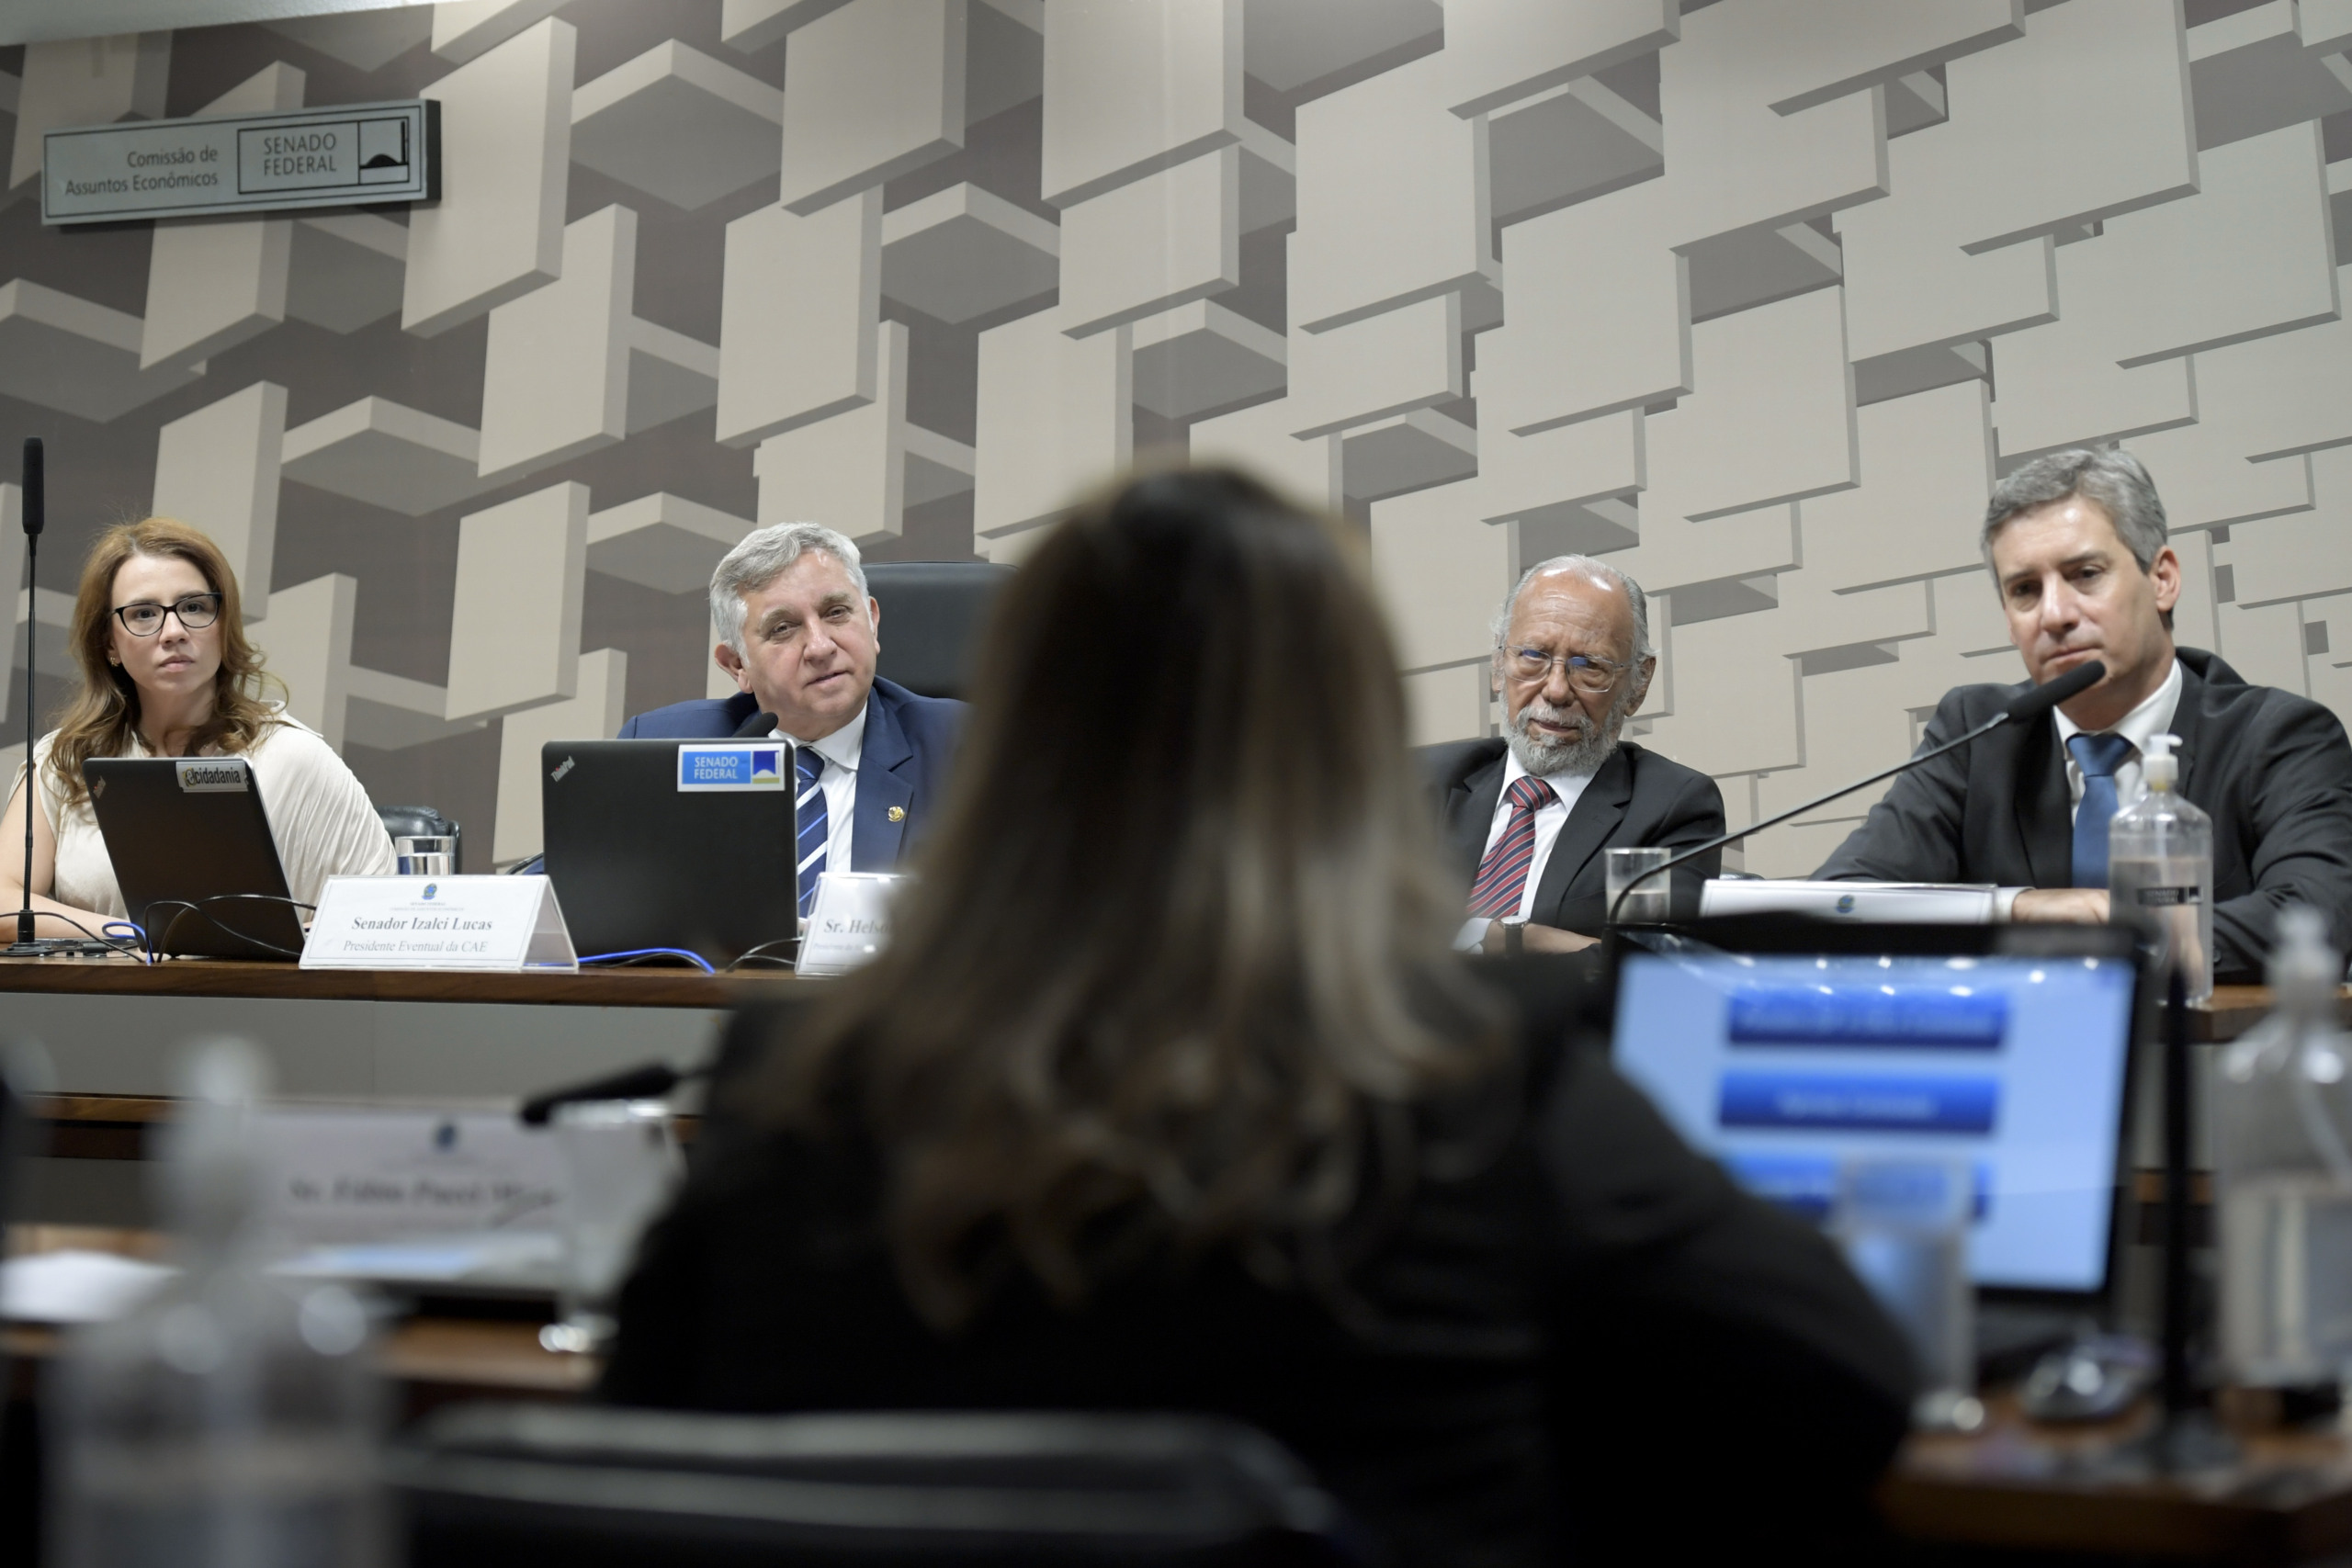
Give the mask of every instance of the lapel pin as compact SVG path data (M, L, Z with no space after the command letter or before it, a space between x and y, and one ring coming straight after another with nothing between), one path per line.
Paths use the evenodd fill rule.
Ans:
M893 806L888 807L886 815L888 821L895 823L902 821L907 815L904 807Z

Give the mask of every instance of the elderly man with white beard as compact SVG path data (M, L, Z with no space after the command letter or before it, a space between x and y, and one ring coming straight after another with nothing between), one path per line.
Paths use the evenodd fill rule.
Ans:
M1460 946L1500 949L1505 920L1526 920L1525 945L1531 951L1571 951L1592 944L1605 925L1604 850L1623 846L1695 847L1725 830L1723 799L1712 778L1620 738L1625 722L1641 707L1656 669L1644 592L1630 578L1592 557L1562 556L1531 567L1497 614L1491 682L1505 714L1501 737L1425 748L1446 859L1469 889ZM1673 912L1679 918L1696 914L1700 885L1721 869L1718 852L1671 871Z

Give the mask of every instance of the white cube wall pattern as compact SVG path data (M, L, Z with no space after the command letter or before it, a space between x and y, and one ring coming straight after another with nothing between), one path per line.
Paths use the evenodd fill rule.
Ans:
M2352 110L2352 0L2250 6L2192 28L2151 0L1721 0L1688 13L1669 0L721 0L713 40L540 0L469 2L249 28L239 46L175 49L172 33L32 46L17 92L10 188L28 193L42 129L161 114L166 100L233 107L316 100L321 80L442 101L445 197L436 207L0 241L0 400L84 468L154 478L134 497L211 529L243 577L255 628L309 716L363 760L445 754L504 857L536 846L535 747L711 685L664 648L707 642L698 587L752 518L818 516L887 555L1025 556L1078 490L1170 438L1363 522L1422 740L1485 732L1487 620L1518 569L1566 548L1603 552L1653 588L1661 664L1645 740L1720 777L1736 820L1899 757L1944 689L2018 673L1975 543L1985 487L2033 452L2121 434L2155 472L2188 575L2180 636L2352 715L2352 349L2335 219L2352 182L2318 122ZM1869 804L1857 799L1749 846L1750 870L1808 870ZM626 616L674 615L663 643ZM40 605L71 575L51 555Z

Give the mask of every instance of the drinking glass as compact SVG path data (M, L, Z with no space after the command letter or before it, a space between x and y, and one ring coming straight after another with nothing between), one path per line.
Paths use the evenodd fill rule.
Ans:
M1674 852L1666 847L1611 847L1605 852L1605 889L1609 917L1613 922L1634 925L1663 924L1670 914L1670 874L1655 875L1638 885L1619 908L1618 897L1637 877L1665 864Z
M1969 1430L1981 1424L1984 1415L1974 1391L1973 1294L1967 1266L1967 1241L1975 1209L1975 1170L1965 1161L1918 1156L1867 1156L1843 1161L1829 1227L1854 1271L1905 1332L1919 1362L1925 1390L1914 1407L1914 1424L1926 1429Z
M567 1103L555 1109L552 1120L568 1186L558 1321L541 1331L541 1344L549 1350L590 1352L607 1345L617 1326L611 1308L645 1225L659 1213L683 1169L666 1104L658 1100L601 1100Z
M394 840L396 854L396 874L403 876L443 877L456 874L456 838L445 835L411 835L399 837Z

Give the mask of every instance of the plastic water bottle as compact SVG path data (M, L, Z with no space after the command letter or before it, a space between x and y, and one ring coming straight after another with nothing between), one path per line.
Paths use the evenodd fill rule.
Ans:
M2146 794L2116 814L2109 827L2110 919L2143 927L2157 944L2160 964L2181 968L2189 1000L2202 1000L2212 993L2212 840L2211 817L2177 792L2178 763L2171 750L2179 743L2175 736L2151 736L2144 759Z
M388 1560L375 1471L379 1407L364 1308L342 1287L284 1283L259 1269L251 1234L259 1179L243 1128L266 1077L258 1053L240 1043L212 1043L192 1055L183 1112L170 1128L159 1188L186 1272L129 1317L78 1332L63 1357L62 1395L51 1405L58 1540L51 1561L78 1568L371 1568Z
M2212 1107L2220 1211L2222 1332L2224 1359L2233 1382L2247 1387L2302 1387L2336 1383L2352 1361L2352 1041L2337 1030L2334 1000L2344 961L2328 947L2323 917L2298 906L2283 911L2268 974L2276 1009L2264 1022L2223 1050L2215 1077Z

